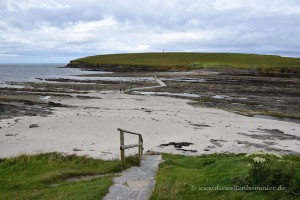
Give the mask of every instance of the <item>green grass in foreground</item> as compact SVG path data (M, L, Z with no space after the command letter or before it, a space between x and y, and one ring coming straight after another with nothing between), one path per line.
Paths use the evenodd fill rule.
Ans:
M229 53L136 53L134 54L121 54L99 55L82 58L71 61L72 64L78 64L82 63L91 64L137 66L135 65L144 66L152 66L153 68L166 69L186 69L217 68L237 68L254 69L276 71L285 71L287 70L292 71L300 67L300 58L293 58L270 55L247 54Z
M109 186L112 184L113 173L120 172L121 170L121 162L118 160L106 161L98 159L94 159L81 156L70 155L66 156L58 153L48 153L31 156L24 155L14 158L0 159L0 199L73 199L99 199L107 194ZM104 175L90 180L72 181L65 180L71 177L81 176L82 175ZM126 160L128 167L133 164L137 166L138 160L132 157Z
M251 199L255 200L260 199L264 200L289 199L300 199L300 196L294 196L282 191L223 191L219 190L213 191L205 191L201 190L201 187L215 187L220 186L232 187L235 185L234 181L234 177L246 176L250 168L249 163L249 158L246 158L245 155L225 155L219 154L199 156L189 156L164 154L162 158L166 161L160 165L160 168L156 178L156 186L151 198L153 200L157 199L158 200L168 199L176 200L187 199L191 200L210 199L217 199L221 200L228 199L234 199L238 200L243 199L247 200ZM283 156L287 163L295 164L297 180L300 180L300 156Z

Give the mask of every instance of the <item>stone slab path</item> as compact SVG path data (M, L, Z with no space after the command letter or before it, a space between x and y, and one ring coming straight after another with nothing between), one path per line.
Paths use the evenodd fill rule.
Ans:
M136 199L141 200L145 200L149 199L151 195L155 185L155 176L158 169L158 165L162 160L161 155L148 155L142 157L140 167L132 167L122 172L121 176L114 178L114 183L109 189L109 193L102 199L107 200L132 200Z
M167 87L167 85L157 77L155 76L153 77L155 80L159 85L160 86L151 86L147 87L133 88L130 89L125 91L126 92L133 91L144 90L158 88L163 87Z

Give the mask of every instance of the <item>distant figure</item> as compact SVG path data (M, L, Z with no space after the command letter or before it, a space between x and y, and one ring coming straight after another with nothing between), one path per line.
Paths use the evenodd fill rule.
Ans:
M163 52L164 54L164 49Z
M118 89L120 90L120 93L122 93L122 88Z

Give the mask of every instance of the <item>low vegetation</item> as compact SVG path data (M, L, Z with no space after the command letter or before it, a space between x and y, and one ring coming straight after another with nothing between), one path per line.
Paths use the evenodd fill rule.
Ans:
M283 156L268 154L261 152L257 152L251 155L238 154L219 154L196 156L173 155L167 154L163 155L164 162L160 166L156 179L155 189L152 195L151 199L244 199L300 199L300 161L299 156ZM115 174L121 171L121 162L117 160L106 161L102 160L73 155L64 155L57 153L48 153L31 156L25 155L13 158L0 159L0 199L100 199L105 196ZM127 167L139 164L138 157L126 157Z
M94 159L81 156L69 155L64 155L57 153L48 153L31 156L24 155L14 158L0 159L0 199L56 199L101 199L108 191L109 187L112 183L112 179L116 173L122 170L120 161L118 160L106 161L98 159ZM134 157L131 157L126 160L127 167L138 164L138 158ZM81 178L83 177L88 177L88 179Z
M300 177L300 161L299 156L284 156L282 159L275 156L261 153L258 155L238 155L232 154L226 155L222 154L218 154L198 156L188 156L163 154L165 162L161 164L156 179L156 186L151 198L152 200L157 199L188 199L192 200L207 199L266 199L300 199L299 189L300 185L299 181Z
M249 163L250 169L247 175L236 178L236 182L239 186L244 187L265 187L284 188L285 193L297 195L300 190L299 177L295 177L297 173L295 164L290 160L284 159L281 155L264 153L263 151L258 151L253 154L248 154L245 156L249 158L250 165Z
M247 54L227 53L137 53L133 54L119 54L103 55L91 56L74 60L70 62L69 66L74 67L104 67L118 69L126 68L139 69L143 68L149 70L188 70L208 68L225 68L254 69L263 72L299 72L300 64L300 58L293 58L270 55Z

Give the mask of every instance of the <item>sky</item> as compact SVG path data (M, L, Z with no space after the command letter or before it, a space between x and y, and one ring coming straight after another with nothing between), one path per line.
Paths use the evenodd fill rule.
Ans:
M211 52L226 52L270 54L293 57L300 57L300 0L142 0L46 0L0 0L0 63L67 63L71 60L82 57L93 55L121 53L154 52Z

